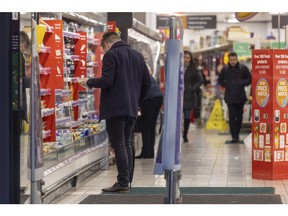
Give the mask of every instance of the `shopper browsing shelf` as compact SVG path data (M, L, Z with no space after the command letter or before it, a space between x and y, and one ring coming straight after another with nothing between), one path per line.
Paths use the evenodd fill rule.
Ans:
M219 75L218 80L219 84L225 88L224 100L227 103L229 115L229 123L230 131L232 139L229 143L235 143L239 142L239 135L242 124L243 116L243 108L245 103L247 99L244 87L251 84L251 74L247 66L243 64L238 62L237 53L231 52L228 56L229 60L228 64L223 67Z
M103 58L102 75L100 78L83 79L79 80L79 83L90 88L101 88L100 107L100 114L99 119L106 119L106 128L108 136L115 153L115 157L118 174L117 177L117 182L111 187L101 189L105 192L112 192L129 191L129 182L131 183L132 178L133 160L133 155L131 143L132 132L138 111L138 106L141 105L150 88L151 84L150 75L144 59L142 55L136 51L130 48L130 46L119 38L117 33L113 32L105 32L102 38L101 45L105 53Z
M163 94L161 90L159 85L153 77L151 74L151 79L152 83L151 87L141 107L140 106L141 112L141 124L142 142L142 146L141 153L136 158L140 159L143 158L154 158L155 135L155 129L157 121L157 118L159 114L162 105L163 99Z

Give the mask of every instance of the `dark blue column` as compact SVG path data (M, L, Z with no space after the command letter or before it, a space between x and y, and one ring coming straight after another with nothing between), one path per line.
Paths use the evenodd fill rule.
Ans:
M0 45L1 49L0 56L1 61L0 84L0 160L0 204L16 204L20 203L20 126L19 103L19 19L10 13L0 13L0 25L2 30L0 36Z

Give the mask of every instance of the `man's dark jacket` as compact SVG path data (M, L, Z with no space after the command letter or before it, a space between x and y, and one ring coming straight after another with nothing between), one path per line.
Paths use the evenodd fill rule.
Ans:
M137 117L138 107L142 102L150 88L151 84L150 75L142 54L130 48L128 44L123 41L118 41L112 45L112 46L105 54L102 61L102 76L99 78L92 78L87 81L88 88L101 88L100 107L100 119L109 119L114 117L123 116Z
M244 87L250 85L251 83L251 78L252 80L251 74L247 66L238 62L233 68L230 64L224 66L221 71L218 78L218 82L221 86L225 87L225 92L224 99L227 104L234 103L244 103L248 100L247 99Z

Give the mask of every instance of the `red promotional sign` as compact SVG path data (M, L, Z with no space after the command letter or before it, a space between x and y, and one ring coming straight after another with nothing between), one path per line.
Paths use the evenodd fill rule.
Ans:
M55 89L63 89L64 85L63 78L64 80L63 55L63 20L44 20L49 26L49 30L46 30L43 41L43 44L40 49L39 58L40 64L41 66L40 71L44 71L40 77L40 85L42 90L48 92L41 96L41 100L45 103L46 108L50 108L50 109L55 107ZM56 132L55 114L49 115L42 118L45 126L42 128L45 130L51 130L51 135L43 139L46 141L55 141L56 139L55 130Z
M75 50L74 52L75 56L74 60L75 68L74 77L85 78L86 78L87 72L86 67L88 66L86 65L87 59L87 32L78 32L79 35L80 33L80 39L75 42Z
M63 78L64 80L63 73L63 69L64 71L63 64L63 31L62 27L63 25L63 21L61 20L45 20L45 21L53 30L53 32L47 33L45 35L43 43L44 43L45 47L49 47L51 49L50 50L49 54L42 54L41 52L42 57L40 57L41 65L47 67L51 68L51 72L50 76L47 76L48 80L47 81L47 86L54 89L63 89L64 87ZM42 56L45 55L45 57Z
M107 28L109 32L115 32L116 30L116 21L108 21L107 24Z
M252 89L253 93L252 108L252 177L259 179L267 179L271 180L288 179L288 136L287 132L288 114L288 84L286 78L288 74L288 50L253 50L252 61Z

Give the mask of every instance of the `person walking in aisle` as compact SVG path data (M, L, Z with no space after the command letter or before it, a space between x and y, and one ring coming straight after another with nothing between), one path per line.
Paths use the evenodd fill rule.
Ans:
M135 158L139 159L144 158L154 158L155 135L155 129L157 121L157 118L159 114L162 105L163 99L163 94L161 90L159 85L153 77L151 74L151 80L152 84L150 89L147 95L144 100L143 104L140 108L141 112L141 123L142 143L142 147L140 155L136 156Z
M102 76L99 78L94 78L79 80L79 84L93 88L101 88L100 107L100 112L99 119L105 119L108 136L115 153L116 166L118 171L117 182L112 186L107 188L103 188L102 191L107 192L122 192L129 191L129 182L131 185L133 163L134 159L131 143L132 132L138 111L138 106L141 106L150 88L151 84L150 74L145 62L143 55L136 51L130 48L128 44L120 39L117 33L113 32L107 32L102 35L101 45L105 53L102 62Z
M244 105L247 100L247 98L244 87L251 84L252 77L250 72L247 66L243 64L238 62L237 53L231 52L228 56L229 60L228 64L223 67L219 75L218 79L218 83L225 88L224 100L227 103L229 115L229 123L230 131L232 139L229 143L239 143L239 134L241 129L243 116L243 109Z
M197 65L193 58L192 53L189 51L185 50L184 53L184 84L183 105L183 111L184 121L183 138L184 142L188 142L189 141L187 136L190 124L190 118L192 109L197 108L197 92L199 88L203 83L204 82L202 74L200 74L197 68Z

